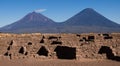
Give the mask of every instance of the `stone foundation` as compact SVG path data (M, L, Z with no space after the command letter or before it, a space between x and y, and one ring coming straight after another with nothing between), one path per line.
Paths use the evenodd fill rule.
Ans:
M21 59L28 58L45 59L72 59L79 60L84 58L89 59L105 59L120 60L120 33L102 34L93 33L83 34L42 34L38 33L28 34L5 34L1 33L0 36L0 58L7 57L5 58L14 59ZM114 59L117 58L119 59Z

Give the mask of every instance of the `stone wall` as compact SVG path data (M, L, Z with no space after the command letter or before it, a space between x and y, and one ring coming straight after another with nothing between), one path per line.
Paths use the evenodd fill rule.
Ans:
M0 36L0 58L18 59L28 58L45 59L74 59L79 60L84 58L89 59L113 59L117 57L119 61L120 53L120 33L102 34L93 33L83 34L42 34L38 33L30 34L5 34L1 33Z

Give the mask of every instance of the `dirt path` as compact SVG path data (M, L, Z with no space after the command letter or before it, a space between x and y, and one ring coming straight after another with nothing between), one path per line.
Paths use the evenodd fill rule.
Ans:
M42 60L44 61L32 59L20 60L7 60L3 59L5 60L0 60L0 66L120 66L120 62L113 61L107 60L82 60L78 61L74 60Z

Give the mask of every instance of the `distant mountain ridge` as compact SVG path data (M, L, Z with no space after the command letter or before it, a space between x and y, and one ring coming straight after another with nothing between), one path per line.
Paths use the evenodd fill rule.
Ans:
M85 9L79 13L72 17L66 21L65 20L65 24L71 25L75 25L88 26L94 26L107 27L120 27L120 25L116 24L118 23L113 22L100 14L94 10L90 8L87 8Z
M28 14L24 17L18 21L11 24L3 27L1 29L0 27L0 32L15 33L33 33L37 32L46 33L81 33L96 32L120 32L120 24L118 24L108 19L97 12L93 9L91 8L87 8L83 10L74 16L64 22L59 23L54 21L51 19L39 13L33 12Z
M1 29L10 30L12 30L24 28L32 28L30 27L34 28L32 27L45 26L51 26L49 25L56 23L54 21L48 18L41 14L39 13L33 12L28 14L20 20L16 22L6 26Z

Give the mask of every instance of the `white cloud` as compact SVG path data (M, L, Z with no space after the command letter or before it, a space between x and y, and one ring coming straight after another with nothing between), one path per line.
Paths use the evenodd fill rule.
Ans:
M48 9L38 9L33 11L40 13L46 11Z

